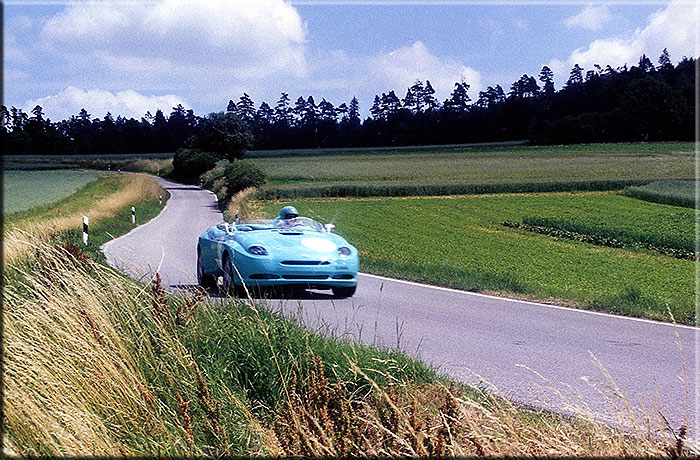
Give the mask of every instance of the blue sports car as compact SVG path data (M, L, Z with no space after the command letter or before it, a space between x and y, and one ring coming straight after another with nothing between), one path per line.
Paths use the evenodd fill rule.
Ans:
M206 288L217 286L218 275L223 277L223 289L227 294L242 286L253 287L265 287L284 286L319 289L331 289L336 297L349 297L355 294L359 261L357 249L348 243L344 238L332 233L333 224L324 226L310 218L300 217L295 207L285 206L277 218L272 220L238 221L231 224L223 222L211 227L198 237L197 254L197 276L199 285Z

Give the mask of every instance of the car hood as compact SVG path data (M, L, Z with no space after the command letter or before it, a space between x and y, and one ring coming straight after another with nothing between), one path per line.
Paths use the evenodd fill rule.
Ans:
M233 237L246 251L250 246L257 245L265 247L271 256L282 257L308 258L322 256L335 256L339 247L348 246L353 252L357 252L345 239L335 234L310 231L283 231L279 232L271 231L254 231L252 232L241 232Z

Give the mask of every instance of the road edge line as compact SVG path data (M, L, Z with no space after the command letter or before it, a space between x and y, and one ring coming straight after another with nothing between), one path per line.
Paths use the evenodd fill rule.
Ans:
M359 275L405 284L461 294L517 303L560 310L609 317L617 319L634 321L658 325L675 327L692 330L696 332L700 332L700 327L682 324L665 322L643 318L630 317L595 311L565 307L561 306L511 298L492 295L427 284L413 281L397 279L363 272L358 272Z

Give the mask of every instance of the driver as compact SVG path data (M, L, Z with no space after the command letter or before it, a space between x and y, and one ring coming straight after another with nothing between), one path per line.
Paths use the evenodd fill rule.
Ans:
M280 212L280 216L276 218L273 222L273 228L289 228L293 227L297 223L296 219L299 215L299 214L296 208L292 206L284 206Z

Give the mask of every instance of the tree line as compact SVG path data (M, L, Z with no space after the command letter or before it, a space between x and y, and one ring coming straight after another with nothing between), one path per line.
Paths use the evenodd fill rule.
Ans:
M512 84L507 92L499 85L489 86L472 98L468 81L456 82L448 99L439 102L430 81L417 81L399 98L394 89L375 96L369 109L370 116L363 120L360 114L360 103L356 97L337 106L324 98L318 104L313 96L298 97L293 103L288 93L283 92L273 106L264 101L257 106L246 92L237 101L229 100L225 110L217 115L240 121L227 123L248 132L236 133L244 148L267 149L442 144L503 141L527 139L537 143L559 143L690 140L694 138L695 58L684 57L676 66L672 62L665 48L655 64L644 54L635 66L582 68L577 63L571 70L565 85L559 90L555 89L553 71L545 65L537 76L524 74ZM211 129L214 113L202 118L178 104L167 117L160 109L153 116L149 112L139 120L106 114L104 118L94 118L84 109L67 120L53 122L45 117L42 107L37 106L28 114L17 108L0 107L2 145L8 154L52 154L168 152L184 146L192 147L191 142L201 130Z

